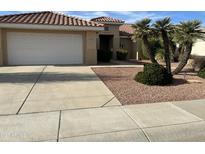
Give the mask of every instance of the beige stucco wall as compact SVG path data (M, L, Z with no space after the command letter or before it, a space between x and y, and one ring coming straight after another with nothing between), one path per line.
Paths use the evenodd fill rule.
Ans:
M205 56L205 41L201 40L198 40L194 45L192 51L191 55L192 53L192 55L201 56Z
M132 54L131 59L137 59L138 61L137 52L137 43L132 41Z
M85 60L85 64L97 64L97 55L96 40L96 32L91 31L87 31L85 35L85 58L84 56Z
M109 27L109 30L107 31L102 31L98 33L97 38L97 49L99 49L99 35L113 35L113 59L116 59L116 52L120 47L120 39L119 26L121 25L104 25Z
M34 30L16 29L0 29L0 65L8 65L7 50L7 42L6 33L9 32L25 32L42 33L54 33L75 34L82 34L83 38L83 59L83 63L86 64L96 64L97 62L97 57L96 40L96 32L94 31L86 31L88 32L83 31L79 31L77 32L73 31L69 31L51 30Z
M120 38L120 44L124 46L122 47L127 50L128 50L128 57L126 58L131 59L136 59L137 46L135 45L137 45L135 41L134 43L131 39L132 38Z
M3 45L2 40L2 29L0 29L0 66L3 65L3 48L2 43Z

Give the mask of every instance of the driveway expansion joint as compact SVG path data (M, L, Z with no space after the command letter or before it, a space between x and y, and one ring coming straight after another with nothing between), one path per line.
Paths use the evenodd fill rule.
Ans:
M57 142L59 142L60 130L61 121L61 117L62 111L60 109L59 116L59 120L58 127L57 138Z
M30 90L26 96L22 104L18 110L16 114L18 115L21 110L26 102L32 91L39 80L47 66L44 66L44 67L39 74L39 75L36 80L32 86Z
M21 115L34 114L47 113L56 112L63 111L61 112L66 111L71 111L80 110L95 109L101 108L103 107L98 106L100 107L90 107L80 108L66 109L56 110L44 111L32 112L28 112L16 114L0 114L0 116L6 116ZM121 105L117 105L115 106L104 106L103 108L108 108L117 107L121 107Z
M203 119L198 116L192 112L190 111L188 111L174 104L173 103L175 102L170 102L171 106L172 105L179 110L180 110L184 112L186 112L193 115L194 116L202 120L205 120L205 119ZM193 99L193 101L194 101L194 100Z
M123 132L136 130L140 130L140 128L133 128L131 129L119 130L106 132L94 133L79 135L77 135L66 137L59 138L61 139L59 140L69 138L81 137L95 135L99 135L113 133Z
M205 122L205 120L199 120L197 121L192 121L183 123L179 123L164 125L153 126L147 127L141 127L139 128L145 129L158 128L163 127L176 126L183 125L196 123Z
M113 100L113 99L117 97L114 96L104 104L100 107L103 107Z
M137 125L144 135L146 139L150 142L151 142L151 140L148 135L140 126L136 121L136 120L132 118L130 114L125 111L123 107L121 107L121 108L126 115Z

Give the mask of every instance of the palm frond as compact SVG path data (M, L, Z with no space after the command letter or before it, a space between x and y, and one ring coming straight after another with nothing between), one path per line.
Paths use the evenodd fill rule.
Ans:
M165 18L158 20L153 24L153 28L154 26L155 30L160 31L162 30L169 31L173 29L173 25L171 23L171 18L169 17L165 17Z
M134 24L132 26L134 29L135 30L133 38L141 38L146 35L146 36L151 34L152 32L152 28L150 27L151 19L147 18L143 19L139 21L138 21Z
M175 38L178 42L185 43L189 42L192 43L196 42L197 39L205 39L205 35L201 27L201 21L197 20L188 20L190 21L180 22L180 24L176 26L175 33Z

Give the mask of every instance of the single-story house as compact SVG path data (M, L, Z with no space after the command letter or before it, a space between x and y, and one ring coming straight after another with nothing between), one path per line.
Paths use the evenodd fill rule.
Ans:
M200 56L205 57L205 41L200 39L198 40L197 41L193 46L192 51L192 56Z
M101 17L92 19L89 21L55 12L45 11L39 12L17 14L0 16L0 65L29 65L52 64L97 64L97 49L113 50L114 58L117 50L122 47L127 49L129 53L129 58L136 58L136 51L133 47L137 44L132 42L129 32L127 33L126 28L124 28L124 21L117 19L106 17Z
M74 17L67 16L63 14L48 11L40 12L8 15L0 16L0 65L27 65L50 64L97 64L96 39L96 33L104 30L103 24L98 23L93 21L88 21Z

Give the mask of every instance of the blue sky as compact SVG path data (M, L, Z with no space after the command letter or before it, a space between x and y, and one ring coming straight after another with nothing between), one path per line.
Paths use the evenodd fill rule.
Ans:
M205 11L201 12L197 11L193 12L189 11L145 11L121 11L122 12L114 11L98 11L100 12L92 11L63 11L63 13L73 16L75 16L89 20L90 19L95 17L104 16L110 16L116 18L118 18L124 20L128 23L133 23L137 20L139 20L146 17L155 20L157 20L164 17L171 17L173 22L176 23L177 23L180 21L188 20L193 19L198 19L202 21L203 25L205 25ZM2 15L6 14L10 14L21 13L25 11L18 12L20 11L0 11L1 16Z

